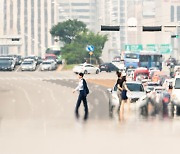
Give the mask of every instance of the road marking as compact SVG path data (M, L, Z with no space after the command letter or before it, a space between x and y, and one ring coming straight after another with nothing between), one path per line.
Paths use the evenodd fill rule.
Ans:
M40 71L41 66L39 64L36 68L35 72L40 72L41 70Z
M18 72L21 67L20 65L19 65L15 72Z

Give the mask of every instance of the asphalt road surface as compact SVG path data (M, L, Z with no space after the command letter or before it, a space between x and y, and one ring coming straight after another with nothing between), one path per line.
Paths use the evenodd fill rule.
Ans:
M180 121L179 117L172 119L164 119L159 120L159 118L141 119L139 117L134 109L134 104L131 105L131 112L125 112L125 117L123 121L119 121L118 115L116 118L110 119L108 115L108 100L106 88L102 86L89 83L90 93L88 96L88 101L90 113L89 119L85 122L82 120L77 121L74 116L74 108L78 97L78 93L73 94L72 91L77 86L78 80L76 75L69 71L67 72L0 72L0 154L54 154L65 153L69 154L74 153L83 154L102 153L106 154L113 153L118 153L129 154L133 153L142 154L178 153L180 133ZM86 78L103 79L111 79L116 78L115 73L105 73L105 72L98 75L86 75ZM81 118L83 116L83 104L80 109Z

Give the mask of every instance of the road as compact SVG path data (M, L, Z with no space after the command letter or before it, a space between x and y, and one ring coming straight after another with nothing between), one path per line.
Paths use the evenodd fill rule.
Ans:
M83 154L102 153L106 154L113 153L120 153L127 154L136 153L140 154L149 153L178 153L180 122L179 118L159 120L159 118L152 118L145 120L139 117L134 109L134 104L131 105L131 112L126 112L124 121L119 121L118 117L110 119L108 115L108 99L106 89L108 88L92 83L88 83L90 91L88 98L88 102L90 111L90 116L87 122L83 122L83 120L77 121L74 116L74 107L79 93L72 94L72 90L76 87L78 81L77 76L70 71L55 72L20 72L0 72L0 149L0 154L39 154L74 153ZM97 75L86 75L85 79L104 79L104 80L117 78L116 77L115 73L106 73L104 72ZM83 106L81 106L80 111L81 117L83 117Z

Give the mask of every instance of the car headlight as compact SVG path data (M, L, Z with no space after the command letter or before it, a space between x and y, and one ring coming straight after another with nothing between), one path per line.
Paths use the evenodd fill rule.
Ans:
M173 101L177 103L178 101L180 104L180 100L174 93L171 98L172 100Z
M118 99L118 97L114 95L112 95L112 99Z

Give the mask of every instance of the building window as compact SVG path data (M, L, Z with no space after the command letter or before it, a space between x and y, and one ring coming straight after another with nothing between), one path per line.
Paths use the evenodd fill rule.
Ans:
M38 14L38 20L37 18L38 22L37 20L38 26L38 55L41 55L40 51L41 53L41 0L38 0L37 4L38 8L37 6L38 12L37 10Z
M87 3L73 3L70 5L75 6L89 6L91 4Z
M45 0L44 5L44 11L45 9L44 15L44 19L45 23L44 21L45 27L44 31L45 29L45 45L47 48L48 44L48 12L47 8L48 10L47 5L47 0Z
M4 0L4 28L3 26L4 35L8 34L7 33L7 0Z
M174 6L171 6L171 22L174 22Z
M21 34L21 28L20 23L21 19L20 21L21 17L20 18L21 14L21 0L18 0L17 3L17 28L18 34Z
M31 33L32 39L31 37L32 41L30 42L32 42L31 47L31 54L34 54L34 0L31 0Z
M180 6L177 6L177 21L180 21Z
M10 29L13 29L13 1L11 0L10 5Z
M63 6L69 6L69 4L67 3L61 3L58 5Z
M55 12L54 9L55 11L55 3L51 3L51 24L54 25Z
M88 16L84 16L80 15L79 18L84 19L90 19L90 17Z
M72 12L90 12L90 10L88 9L73 9Z
M25 0L24 3L24 27L25 39L24 37L25 41L25 56L29 55L28 54L28 4L27 0Z

